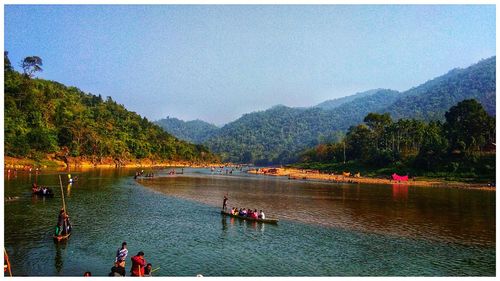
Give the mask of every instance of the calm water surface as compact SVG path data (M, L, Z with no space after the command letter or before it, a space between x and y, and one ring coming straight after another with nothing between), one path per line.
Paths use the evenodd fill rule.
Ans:
M76 173L80 180L72 185L64 185L66 204L75 228L68 243L54 244L51 237L62 202L57 172L45 172L35 178L39 184L53 186L57 197L44 199L31 197L30 186L36 176L19 172L16 177L5 175L5 197L19 197L4 201L5 247L9 254L14 276L81 276L86 271L91 271L95 277L109 274L116 250L124 240L129 244L128 272L130 268L130 257L140 251L144 251L146 260L161 269L155 272L155 276L194 276L199 273L208 276L495 276L495 192L488 191L377 185L351 185L290 181L286 179L234 173L230 175L213 174L207 169L185 169L183 175L168 176L166 169L160 172L161 177L133 180L134 170L107 170L103 169ZM225 193L229 194L228 206L263 209L268 217L280 218L279 225L253 223L223 217L218 213Z

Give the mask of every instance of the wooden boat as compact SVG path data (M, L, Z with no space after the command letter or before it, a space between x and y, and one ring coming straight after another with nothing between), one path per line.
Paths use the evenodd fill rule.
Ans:
M53 235L54 242L59 242L63 240L67 240L71 234L72 233L68 233L68 234L56 236L57 235Z
M223 215L226 215L231 217L235 217L241 219L250 221L254 221L264 223L268 223L277 224L279 220L279 219L270 218L262 219L258 219L236 215L231 214L223 211L221 211L222 216Z
M71 229L70 232L63 235L53 235L54 242L58 243L64 240L68 240L71 234ZM65 213L66 211L64 198L64 194L62 184L61 176L59 174L59 178L61 191L63 206L62 206Z
M54 197L54 193L50 189L44 194L42 190L36 191L37 192L32 192L32 195L47 197Z

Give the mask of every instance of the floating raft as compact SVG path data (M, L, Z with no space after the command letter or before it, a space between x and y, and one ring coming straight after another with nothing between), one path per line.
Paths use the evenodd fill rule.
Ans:
M264 223L268 223L277 224L279 220L279 219L270 218L262 219L258 219L236 215L231 214L223 211L221 211L222 216L223 215L226 215L231 217L235 217L243 220L254 221Z

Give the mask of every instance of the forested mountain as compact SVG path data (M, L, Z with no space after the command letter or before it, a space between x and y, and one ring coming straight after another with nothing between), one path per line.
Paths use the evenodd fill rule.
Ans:
M383 89L372 89L374 90L370 90L363 92L357 93L353 95L343 97L335 99L325 101L315 106L326 110L330 110L338 107L342 105L355 99L365 97L373 94Z
M423 84L401 93L396 91L383 89L373 90L334 100L327 101L310 108L291 108L284 106L276 106L268 110L246 114L237 120L227 124L204 142L210 149L221 154L224 159L236 162L254 162L259 164L280 163L295 161L299 151L307 147L312 147L319 143L336 142L351 126L361 123L368 113L389 113L394 120L402 118L424 120L444 120L444 113L452 106L465 99L477 99L490 115L495 115L496 85L496 57L492 57L464 69L455 69L444 75L431 80Z
M397 101L387 107L383 112L389 112L393 118L397 119L402 118L414 118L428 121L433 120L444 120L444 114L447 109L465 99L476 99L482 104L488 114L492 115L496 115L496 57L491 57L469 67L464 69L455 69L444 75L402 93L402 97Z
M123 105L118 104L109 97L105 101L99 96L85 93L74 87L68 87L56 82L32 78L32 72L19 73L13 70L6 54L4 54L5 68L4 95L5 109L4 113L5 155L23 158L42 159L50 155L55 155L63 160L69 157L78 157L85 158L97 164L106 158L112 159L118 164L128 160L141 159L168 160L211 161L217 158L203 145L195 145L179 140L175 137L165 132L161 128L135 113L125 109ZM27 69L34 69L27 65ZM42 64L40 59L37 63Z
M451 180L480 181L485 181L490 183L495 181L495 153L496 133L495 118L489 115L478 101L471 99L466 99L451 107L445 114L445 122L435 121L427 122L415 119L400 119L394 122L388 113L381 114L375 113L370 113L364 118L363 123L350 127L343 139L339 143L322 144L302 152L299 167L319 169L326 171L339 173L346 170L353 170L366 172L376 170L376 174L383 173L392 173L396 171L401 174L422 175L430 177L444 177Z
M292 108L284 106L276 106L268 110L246 114L237 120L226 125L218 131L216 135L210 138L205 142L213 151L221 154L223 158L236 162L255 162L259 164L276 163L283 163L294 161L300 150L334 138L338 130L346 130L350 125L361 121L367 113L377 111L386 106L387 102L393 101L398 98L399 92L388 90L378 90L377 92L365 97L356 98L339 106L332 110L326 110L318 107L306 108Z
M209 138L215 134L219 129L219 127L204 121L200 120L185 121L174 118L168 117L154 122L168 132L180 139L184 140L198 144L202 143Z

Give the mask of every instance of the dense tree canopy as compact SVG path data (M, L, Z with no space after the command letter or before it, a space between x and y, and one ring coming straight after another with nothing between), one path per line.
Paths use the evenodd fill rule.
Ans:
M364 119L366 124L360 124L349 129L344 139L338 143L319 145L302 153L301 161L305 163L319 162L324 163L339 163L343 161L340 156L344 149L349 161L355 161L371 167L393 167L399 163L415 171L470 172L474 174L479 170L490 175L494 175L494 166L489 163L479 163L478 159L488 154L495 153L495 147L491 144L495 143L495 119L487 114L481 105L476 100L465 100L450 108L446 115L446 121L443 125L440 121L426 122L414 119L401 119L394 123L388 114L369 113Z
M476 151L481 149L485 144L493 142L495 135L495 119L487 114L479 102L470 98L469 100L465 100L452 107L445 115L446 121L444 125L444 129L450 145L450 149L466 152Z
M21 63L21 67L23 68L24 74L28 77L33 77L35 72L40 72L44 70L40 67L43 65L42 60L40 57L36 56L29 56L24 59Z
M362 122L364 117L367 126L377 132L377 142L373 143L376 148L384 149L385 154L377 154L382 157L380 161L393 159L388 149L407 155L417 155L423 143L425 123L416 120L428 122L434 120L445 121L444 113L452 106L465 99L477 99L490 115L495 115L496 85L496 57L492 57L464 69L455 69L444 75L431 80L404 92L400 92L383 89L372 90L350 96L327 101L310 108L292 108L284 106L276 106L268 110L250 113L220 128L197 126L171 118L162 124L166 130L181 138L191 140L206 144L210 149L219 153L227 160L235 162L243 162L250 161L259 164L277 164L294 162L299 151L316 145L337 142L351 127ZM391 114L392 120L387 119L385 113ZM389 125L391 130L381 130ZM379 114L366 116L370 113Z
M142 159L169 160L211 161L217 158L201 145L194 145L180 140L165 132L161 128L135 113L126 110L123 105L118 104L109 97L104 100L99 96L85 93L74 87L67 87L59 83L40 79L31 79L10 69L5 72L5 94L4 98L5 106L4 118L5 148L5 155L17 157L42 158L47 154L63 153L69 156L79 156L91 158L97 162L106 157L122 160ZM33 66L41 65L41 58L28 63ZM29 75L31 67L27 66Z
M191 142L199 144L204 142L209 138L216 134L219 129L218 127L212 124L199 120L188 121L184 121L174 118L167 117L154 122L164 129L164 130L181 139Z

